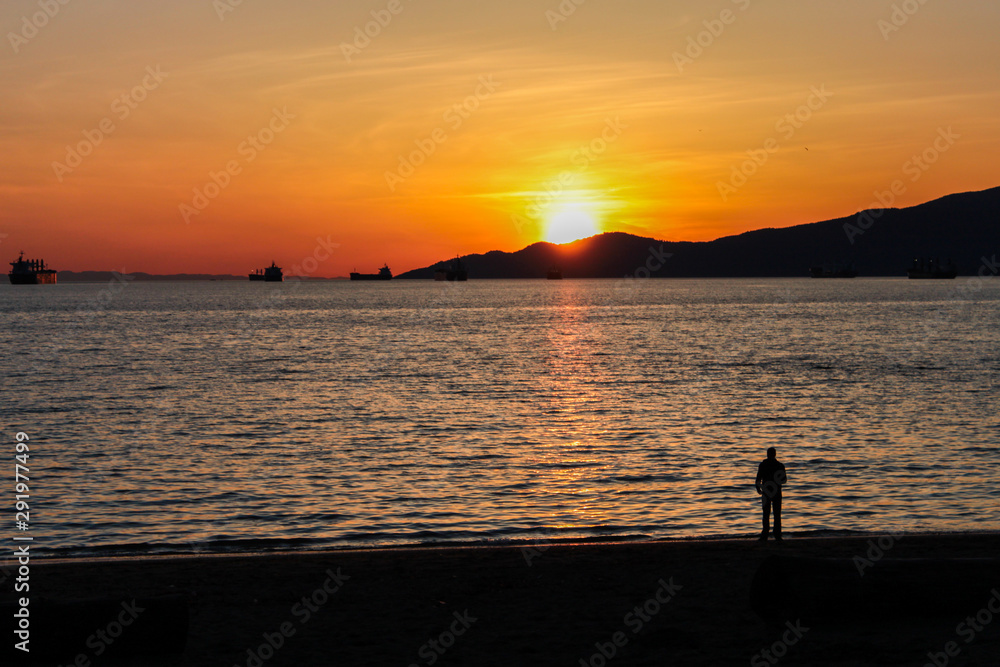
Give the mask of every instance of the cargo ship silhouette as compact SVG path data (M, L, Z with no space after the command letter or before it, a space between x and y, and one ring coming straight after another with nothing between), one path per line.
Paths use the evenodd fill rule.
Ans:
M275 262L272 260L272 265L264 269L258 269L250 273L248 277L250 281L281 282L283 281L282 267L277 267Z
M364 274L357 272L350 272L350 280L355 281L375 281L392 280L392 272L386 263L379 271L377 274Z
M456 257L448 266L443 264L436 269L434 275L435 281L468 281L468 272L460 257Z
M18 259L10 264L12 268L8 275L11 284L19 285L34 284L57 284L57 271L48 268L43 260L38 259L32 260L25 260L23 250Z
M953 262L949 260L948 264L942 265L940 261L936 259L932 259L916 258L907 273L909 279L930 279L943 280L955 279L957 276L957 270Z

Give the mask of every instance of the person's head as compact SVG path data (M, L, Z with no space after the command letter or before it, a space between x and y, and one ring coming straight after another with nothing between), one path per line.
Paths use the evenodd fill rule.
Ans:
M775 459L776 457L776 449L773 447L769 447L767 450L767 458L770 459Z

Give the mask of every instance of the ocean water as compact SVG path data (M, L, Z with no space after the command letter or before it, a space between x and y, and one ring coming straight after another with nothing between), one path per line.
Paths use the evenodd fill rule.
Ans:
M67 555L202 552L533 539L749 535L759 530L759 502L752 481L767 446L775 446L788 471L784 518L786 533L1000 530L1000 279L953 281L889 279L510 281L352 283L116 283L0 287L3 385L0 405L10 456L17 430L31 436L31 532L37 553Z

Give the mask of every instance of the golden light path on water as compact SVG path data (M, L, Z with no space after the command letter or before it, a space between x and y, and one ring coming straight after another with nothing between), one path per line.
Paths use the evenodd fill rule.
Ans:
M751 534L757 527L759 504L752 482L757 463L771 444L788 467L787 531L1000 529L997 372L1000 368L1000 284L991 283L972 299L950 301L945 287L889 280L805 281L485 281L456 285L394 281L387 285L309 284L298 287L216 283L131 286L97 318L80 314L78 304L99 292L100 285L65 285L43 292L2 291L2 344L39 340L15 360L4 358L3 411L11 424L40 435L37 454L48 548L77 553L218 550L527 539ZM941 312L948 327L927 329L931 310Z

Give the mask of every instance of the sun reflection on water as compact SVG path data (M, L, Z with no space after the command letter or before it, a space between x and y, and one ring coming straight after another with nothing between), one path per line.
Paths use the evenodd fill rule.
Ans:
M47 507L50 546L107 548L123 544L212 549L261 544L296 546L617 535L692 535L754 531L759 503L751 481L765 446L776 445L789 468L789 530L1000 527L996 495L998 403L989 378L999 370L997 329L981 326L985 314L957 309L947 349L924 345L926 303L909 295L914 286L886 281L830 286L801 281L646 281L620 291L612 281L475 282L455 287L401 282L382 286L304 285L258 332L252 345L217 345L215 333L244 317L245 285L135 286L142 298L107 312L104 329L84 323L57 361L37 358L40 370L13 400L60 440L38 454L48 474L46 494L60 502ZM33 336L71 316L73 286L30 317L14 317L17 336ZM1000 285L979 307L1000 319ZM877 488L879 503L863 504Z

